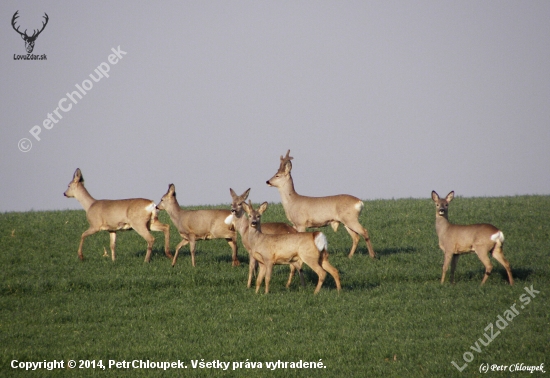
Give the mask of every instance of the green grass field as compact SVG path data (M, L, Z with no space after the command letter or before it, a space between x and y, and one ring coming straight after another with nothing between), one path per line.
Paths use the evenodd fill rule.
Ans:
M42 377L47 376L291 376L355 377L478 376L481 368L522 363L526 366L545 364L545 371L550 371L550 305L550 261L549 257L550 195L489 198L456 198L450 206L449 218L452 223L492 223L503 231L507 239L503 247L516 281L512 287L507 283L505 270L493 259L494 271L485 286L479 286L485 270L475 254L460 257L454 285L439 285L443 257L434 228L435 210L431 199L410 199L367 201L360 221L369 231L378 260L370 260L363 240L352 260L346 258L352 241L342 226L336 234L329 228L323 229L329 241L330 261L341 274L342 290L339 295L329 274L318 296L313 295L318 276L305 267L306 289L301 288L297 276L289 290L284 287L289 269L285 266L276 267L268 296L246 288L249 256L239 243L240 267L232 268L230 247L222 240L197 242L197 268L191 266L188 246L182 250L174 269L163 255L163 233L157 233L151 263L144 264L146 242L133 231L118 233L116 263L102 254L109 246L108 232L98 233L85 240L83 263L76 257L81 233L88 227L84 211L0 213L0 376ZM182 362L188 368L164 370L109 367L109 360L121 361ZM16 363L64 360L64 369L27 371L10 367L15 359ZM262 220L266 222L286 220L280 204L270 205ZM280 367L272 371L267 362L316 362L316 368ZM192 367L197 362L230 362L228 370ZM181 239L164 211L160 220L171 225L171 251ZM106 367L78 369L80 360L100 362ZM518 312L504 325L499 316L505 319L513 305ZM488 371L491 376L510 376L509 372ZM67 361L75 360L78 368L69 372ZM527 294L525 287L540 291ZM232 371L233 363L241 365ZM527 372L512 375L527 376Z

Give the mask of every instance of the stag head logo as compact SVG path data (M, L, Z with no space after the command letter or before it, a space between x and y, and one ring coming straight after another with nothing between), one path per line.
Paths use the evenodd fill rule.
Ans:
M18 17L19 19L18 11L16 11L12 19L11 23L14 30L20 34L22 38L25 42L25 46L26 50L29 54L33 52L35 42L37 38L47 25L49 18L46 12L43 18L45 19L40 30L36 29L33 29L33 33L31 36L27 35L27 28L24 32L20 32L19 27L16 27L16 21Z

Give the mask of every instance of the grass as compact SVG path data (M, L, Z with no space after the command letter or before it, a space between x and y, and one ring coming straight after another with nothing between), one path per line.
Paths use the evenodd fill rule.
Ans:
M548 365L550 312L548 292L550 278L548 250L550 215L550 196L525 196L490 198L455 198L449 209L452 223L494 223L506 236L504 252L510 262L517 285L509 287L504 269L493 259L494 273L483 287L479 286L485 269L474 254L459 258L455 285L439 285L443 255L439 249L434 224L434 207L431 200L410 199L367 201L360 222L368 228L379 260L370 259L363 240L352 260L346 258L352 241L342 226L337 233L326 227L331 262L340 272L343 289L339 295L329 274L318 296L313 295L318 276L306 267L306 289L301 289L297 276L290 289L284 289L289 267L276 267L268 296L246 288L249 258L239 243L241 267L231 268L231 250L223 239L197 242L197 267L192 269L188 247L183 249L174 268L164 256L162 233L157 233L151 264L144 264L146 242L133 231L118 233L116 263L102 254L109 244L109 233L102 232L88 238L84 245L85 262L79 261L76 253L81 233L88 227L84 211L61 211L0 214L0 376L42 377L67 375L67 369L26 371L11 368L12 360L24 361L65 360L100 360L107 366L109 360L183 361L187 367L185 371L129 368L83 369L71 373L80 376L256 376L397 377L478 375L480 364ZM515 303L520 313L486 346L480 343L487 327ZM267 369L266 362L322 362L324 369ZM194 369L191 361L243 362L239 370ZM286 220L280 204L271 204L263 218L265 222ZM540 291L527 305L521 299L527 286ZM172 224L171 251L181 239ZM464 367L464 357L471 360L460 373L451 362ZM248 362L262 362L262 368L246 368ZM163 211L161 221L171 223Z

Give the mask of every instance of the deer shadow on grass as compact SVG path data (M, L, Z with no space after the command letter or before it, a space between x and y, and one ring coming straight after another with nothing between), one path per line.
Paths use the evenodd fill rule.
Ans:
M374 260L379 260L380 258L397 254L412 253L417 253L417 248L409 246L403 247L393 247L381 249L375 249L376 256ZM360 255L369 256L367 248L357 248L355 255ZM341 250L334 250L328 253L330 254L347 254L350 250Z
M460 276L462 276L464 281L477 280L482 278L485 273L485 268L471 269L467 271L460 273L457 267L457 271L455 274L455 281L460 281ZM511 269L514 280L522 281L526 281L531 275L534 271L529 268L518 268L514 269ZM508 276L506 271L503 267L499 266L494 266L491 277L496 277L501 280L508 282Z
M513 269L514 268L511 269L513 278L521 281L525 281L530 277L533 272L534 274L534 270L529 268L519 268ZM498 273L506 280L508 279L507 273L506 273L505 269L498 269Z
M151 254L151 259L155 258L164 259L170 261L172 261L165 254L165 253L164 249L162 249L156 248L158 249L153 248ZM146 249L145 249L137 251L132 254L136 257L144 258L145 257L147 252ZM107 252L110 257L110 251L107 247ZM181 250L180 253L178 257L181 257ZM173 254L173 251L170 252ZM117 254L118 256L118 251ZM189 255L190 257L190 252Z
M226 262L230 264L234 261L233 260L230 252L229 251L227 255L223 254L225 255L216 256L215 260L221 263ZM247 264L249 263L249 259L247 254L246 258L242 255L238 255L237 258L240 264L246 263Z
M403 247L397 247L385 248L377 251L377 255L378 257L395 255L396 254L402 254L415 253L417 252L417 248L410 246L405 246Z
M365 290L371 290L380 286L380 282L370 282L367 280L359 282L347 283L346 280L346 273L343 269L338 269L342 288L342 292L350 291ZM318 276L312 269L306 268L303 270L306 287L309 283L314 286L318 284ZM321 289L326 288L333 290L337 290L336 284L332 276L327 272L327 275ZM293 282L290 288L295 287L301 287L300 284L298 275L297 273L293 279Z

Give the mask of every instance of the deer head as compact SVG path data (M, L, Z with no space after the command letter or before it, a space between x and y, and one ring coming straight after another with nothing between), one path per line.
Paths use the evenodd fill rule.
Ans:
M48 22L49 18L47 14L43 16L45 20L42 25L42 28L39 30L34 29L31 36L27 35L27 29L25 29L25 32L20 32L18 27L16 27L16 19L19 18L18 11L16 11L12 18L11 24L14 30L20 34L22 38L25 42L25 46L27 53L31 54L34 48L35 41L40 34L44 29Z
M285 157L281 156L280 159L280 166L276 174L270 179L266 181L266 185L272 186L279 187L281 181L287 178L291 171L292 165L291 161L294 157L289 156L290 150L288 150Z

